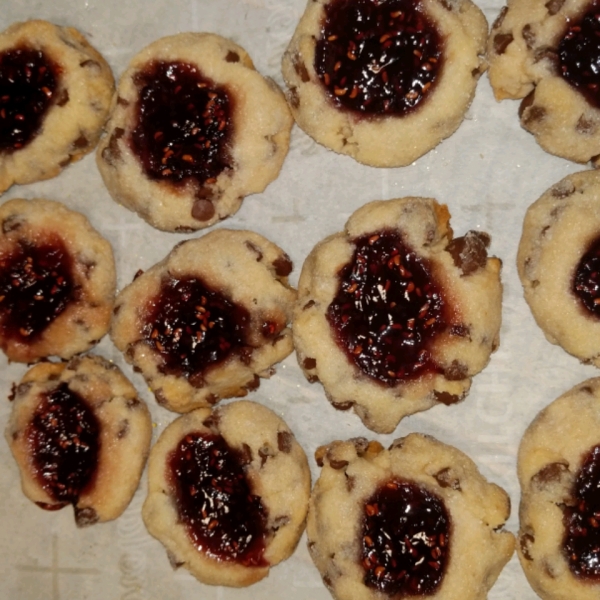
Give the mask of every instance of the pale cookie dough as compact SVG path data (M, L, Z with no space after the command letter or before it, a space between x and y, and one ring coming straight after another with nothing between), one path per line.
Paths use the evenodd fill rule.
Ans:
M486 366L499 341L502 287L500 280L501 261L486 255L490 237L482 232L470 231L465 236L453 239L448 208L432 199L407 197L402 199L371 202L352 214L343 231L320 242L306 259L301 274L293 323L294 341L299 363L309 380L321 382L330 401L338 409L353 409L368 428L381 433L392 432L403 417L439 404L452 404L461 400L468 393L472 377ZM361 264L382 251L385 259L378 267L379 281L365 280ZM354 264L354 274L341 285L340 271L351 269ZM339 333L348 325L348 337L345 342ZM356 327L359 335L351 333Z
M585 279L584 258L600 238L600 174L591 170L569 175L548 190L527 210L517 257L518 272L523 285L525 298L537 323L551 343L557 344L582 361L600 366L600 313L588 309L574 288L578 271ZM586 295L588 303L595 305L594 300L600 293L593 279L594 261L589 263L586 287L590 290Z
M440 600L483 600L513 553L515 544L514 535L502 529L510 513L510 499L503 489L484 479L471 459L457 449L422 434L412 434L395 441L387 451L377 442L369 442L363 438L334 442L317 450L316 457L323 468L311 495L307 524L308 546L311 556L332 596L337 600L379 600L383 598L425 597Z
M597 101L588 101L593 94L580 92L592 84L590 79L582 80L582 86L569 83L579 76L571 63L576 61L563 53L561 43L570 28L580 27L582 18L591 6L590 0L508 0L492 27L488 42L489 78L497 100L524 98L519 112L521 125L533 135L542 148L548 152L579 163L586 163L600 155L600 108ZM594 52L598 53L596 33L580 44L591 53L587 60L595 64ZM586 71L586 59L581 56L581 71ZM560 75L563 70L568 74L574 73L568 77Z
M292 269L292 263L283 250L263 237L250 231L214 230L200 238L181 243L162 261L138 277L118 294L111 332L112 339L128 360L145 378L159 403L172 411L183 412L214 404L222 398L245 395L259 386L259 377L269 377L274 371L273 366L293 351L290 322L297 291L289 286L287 277Z
M114 88L114 81L110 67L104 59L75 28L57 26L40 19L14 24L0 34L0 113L2 117L0 124L0 194L14 184L25 184L54 177L66 166L92 151L96 145L107 117ZM27 57L36 53L38 57L28 68L15 68L15 53L28 52ZM27 129L33 127L32 136L26 140L15 130L22 130L23 123ZM47 102L47 108L39 124L35 124L40 107ZM45 74L31 76L31 70L43 70ZM43 86L39 90L37 81Z
M149 461L149 488L142 515L149 532L164 544L174 567L183 566L204 584L238 587L250 585L267 576L271 567L288 558L293 552L304 529L310 491L310 472L305 454L284 421L264 406L248 401L238 401L216 409L198 409L177 419L163 432L151 453ZM205 514L195 527L186 518L186 506L196 506L195 497L201 497ZM195 458L189 462L173 462L182 448ZM217 457L220 465L207 467L208 454ZM187 475L183 478L173 473L174 463Z
M281 91L274 82L258 73L245 50L227 39L209 33L183 33L158 40L135 56L120 80L106 132L97 150L97 164L112 198L136 213L156 228L167 231L192 231L210 226L236 212L245 196L263 191L278 175L287 152L293 120ZM140 158L139 148L153 148L148 164ZM145 99L143 114L148 115L146 127L140 125L140 97ZM165 73L182 84L172 89L164 85ZM154 82L163 80L163 91L157 90ZM179 99L184 93L190 101L185 105ZM162 79L152 76L153 70L163 74Z
M138 397L135 389L118 368L99 356L74 357L69 363L41 363L29 370L13 390L11 415L5 433L8 444L20 470L23 493L31 500L46 510L57 510L68 504L73 504L76 523L80 527L115 519L122 514L136 491L149 450L152 431L150 414L145 404Z
M481 10L469 0L419 0L416 4L398 0L379 3L362 0L355 2L344 0L310 0L283 58L282 72L288 88L287 97L296 122L308 135L327 148L350 156L361 163L379 167L407 166L449 136L459 127L473 98L479 77L486 68L484 56L488 29L487 22ZM353 24L341 24L339 35L323 28L329 10L340 11L344 19L350 10L365 10L364 22L376 22L375 12L380 13L377 26L364 25L366 36L352 36ZM339 56L335 63L323 68L317 66L325 34L327 39L341 47L331 57ZM437 33L440 45L431 44L431 55L422 53L428 38L435 40ZM411 64L419 56L414 76L408 74L408 59L403 53L408 53ZM421 36L419 20L424 18L430 21L434 34L426 26ZM415 22L406 22L405 14L414 15ZM386 98L381 103L377 99L380 94ZM327 58L323 64L336 60ZM427 73L437 73L433 79ZM360 101L355 107L354 97ZM357 83L350 86L349 79Z
M43 199L13 199L0 205L0 347L11 361L30 363L51 356L67 359L92 347L108 332L115 295L116 278L113 254L110 244L93 228L85 217L57 202Z
M540 412L526 430L520 445L518 456L518 473L521 490L519 544L517 548L520 561L528 581L538 595L545 600L596 600L600 595L599 543L600 533L596 519L600 506L598 495L600 452L600 378L594 378L583 382L561 396ZM584 497L577 491L582 488L588 488Z

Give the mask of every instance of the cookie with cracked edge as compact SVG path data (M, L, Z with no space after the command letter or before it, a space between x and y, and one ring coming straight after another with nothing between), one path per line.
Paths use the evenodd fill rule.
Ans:
M85 216L57 202L43 199L12 199L0 205L0 347L11 361L29 363L52 356L68 359L94 346L109 330L114 301L116 282L115 264L111 245L91 225Z
M595 66L600 54L598 18L600 9L597 3L586 0L511 0L502 9L492 27L487 46L490 82L497 100L510 99L522 99L519 112L521 126L534 135L539 145L547 152L579 163L596 162L600 151L600 77Z
M152 450L149 461L149 488L142 515L148 531L164 545L174 567L184 567L203 583L236 587L248 586L267 576L271 567L288 558L293 552L304 529L310 491L310 472L305 454L285 422L269 409L254 402L238 401L212 410L205 408L197 409L178 418L167 427Z
M525 216L517 257L517 265L526 300L537 323L551 343L556 344L585 363L591 363L600 367L600 295L600 282L598 274L600 267L600 175L594 169L569 175L554 185L530 206Z
M0 160L0 194L14 184L26 184L54 177L70 163L80 159L95 148L107 117L114 89L114 81L110 67L98 51L93 48L82 34L74 28L58 26L42 20L33 20L14 24L0 34Z
M138 398L136 390L116 366L99 356L88 355L74 358L67 363L41 363L30 369L12 390L12 410L5 432L6 439L20 470L23 493L41 508L52 511L73 505L76 523L80 527L115 519L123 513L137 489L150 447L152 428L150 414L144 402Z
M297 124L310 136L327 148L350 156L361 163L379 167L406 166L432 149L459 127L474 96L478 79L487 66L484 57L488 28L486 19L480 9L468 0L394 0L386 2L371 0L310 0L283 57L282 70L287 87L287 98Z
M336 600L373 600L388 597L423 597L447 600L484 600L504 566L513 554L515 543L514 535L503 528L510 513L510 499L503 489L485 479L471 459L457 449L423 434L411 434L395 441L386 451L378 442L360 438L344 441L336 441L318 449L315 456L322 469L311 495L307 525L308 549L325 585Z
M290 133L293 121L282 92L272 80L261 75L244 49L223 37L206 33L182 33L155 41L135 56L120 80L106 131L97 151L98 168L113 199L136 213L154 227L167 231L192 231L208 227L237 212L245 196L263 191L278 175L288 150Z
M353 409L369 429L383 433L392 432L404 416L428 409L437 404L453 404L464 398L470 387L472 377L484 368L499 342L502 288L500 280L501 261L486 252L491 239L486 233L473 231L453 239L448 208L432 199L408 197L401 199L371 202L351 215L344 230L320 242L307 257L300 276L293 322L294 342L299 363L309 381L320 381L332 405L341 410Z
M245 395L259 386L261 377L270 377L276 364L292 352L291 316L297 293L287 282L293 264L283 250L262 236L251 231L218 229L199 238L178 244L166 258L136 278L117 295L110 337L135 369L141 372L160 404L173 411L184 412L200 407L209 407L223 398Z
M599 489L600 483L600 378L594 378L585 381L563 394L538 414L526 430L520 445L518 455L518 475L521 488L519 540L517 548L521 565L530 584L543 600L591 600L598 597L600 590L600 533L597 517L600 507Z

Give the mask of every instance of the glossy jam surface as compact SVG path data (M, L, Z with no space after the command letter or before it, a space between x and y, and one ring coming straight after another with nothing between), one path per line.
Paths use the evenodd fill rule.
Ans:
M189 536L196 547L213 558L225 561L234 561L247 566L268 566L264 558L266 513L260 498L253 494L243 470L243 457L230 448L221 436L212 434L190 433L184 437L168 458L168 474L181 521L185 524Z
M591 105L600 108L600 1L596 0L589 5L585 13L580 17L572 20L568 23L566 32L559 44L558 51L560 73L565 80L581 92Z
M362 536L362 563L365 570L364 584L391 596L421 596L435 593L443 579L449 553L450 519L442 500L434 494L411 482L392 480L384 485L365 503Z
M0 333L2 338L26 343L36 338L63 312L71 300L75 299L72 259L63 241L57 236L47 236L35 245L21 239L8 254L0 255Z
M325 6L325 16L320 37L316 44L315 71L337 105L364 115L403 115L415 109L431 92L439 75L442 64L443 42L435 26L425 14L420 2L411 0L334 0Z
M41 51L23 47L13 49L0 53L0 152L12 152L26 146L36 135L49 108L55 100L58 85L59 69Z
M584 579L600 580L600 446L596 446L590 450L577 477L573 491L574 504L564 509L564 522L566 532L563 547L571 572L575 575Z
M327 316L339 344L346 352L350 360L367 375L385 384L392 385L399 381L418 376L426 371L438 369L431 359L428 344L445 325L443 311L444 303L439 289L432 277L430 266L407 247L397 232L383 231L354 240L355 250L352 260L339 272L339 289L327 312Z
M194 181L201 185L213 183L219 174L230 167L232 162L229 152L229 145L232 132L231 112L232 102L226 90L205 77L194 65L183 63L152 62L135 76L134 80L138 88L137 125L132 133L131 144L149 178L157 180L168 180L172 182Z
M250 315L244 308L235 304L218 291L211 289L198 279L168 279L164 281L160 293L150 303L144 331L144 335L148 342L161 356L163 360L162 372L187 377L192 383L197 379L201 381L203 373L211 367L220 364L233 354L238 353L247 348L245 341L250 320Z
M68 387L66 383L62 383L52 392L44 396L36 411L28 429L29 448L38 480L46 492L56 501L68 503L76 503L81 493L91 481L98 465L100 425L93 412L82 398Z
M600 238L597 238L591 245L580 261L575 272L572 289L574 293L580 300L585 308L596 317L600 318Z

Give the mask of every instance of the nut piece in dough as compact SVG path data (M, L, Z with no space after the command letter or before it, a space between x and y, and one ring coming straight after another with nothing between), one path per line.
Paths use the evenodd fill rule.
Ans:
M509 0L498 16L492 27L487 46L490 82L497 100L523 98L519 112L521 125L534 136L542 148L552 154L580 163L586 163L600 155L600 77L596 65L600 58L599 23L600 10L597 4L586 0Z
M120 81L105 135L97 150L97 163L105 183L113 199L135 212L153 226L164 231L193 231L210 226L236 212L245 196L263 191L269 183L277 177L288 150L290 132L293 121L282 92L272 80L262 77L243 48L219 36L206 33L183 33L158 40L135 56Z
M380 167L396 167L410 164L453 133L461 123L474 95L478 79L486 67L483 57L488 28L486 20L480 9L469 0L391 0L384 2L373 0L310 0L283 58L282 71L288 88L287 97L297 124L318 143L336 152L349 155L360 163Z
M525 217L517 258L518 271L523 286L525 298L538 324L550 342L558 345L584 362L600 366L600 280L598 275L600 268L600 174L593 170L571 174L551 187L528 210Z
M149 490L142 515L149 532L163 543L174 566L183 566L203 583L236 587L247 586L267 576L270 568L289 557L295 548L304 528L310 490L310 472L305 454L284 421L264 406L248 401L238 401L216 409L198 409L180 417L167 427L152 450L149 461ZM195 518L200 511L203 519Z
M68 164L81 158L95 148L107 117L114 88L112 72L104 59L76 29L56 26L40 19L14 24L0 34L0 151L0 194L14 184L25 184L54 177Z
M222 398L241 396L258 387L260 377L269 377L274 371L273 366L291 353L293 349L290 321L297 292L288 285L288 276L292 269L290 258L277 246L256 233L222 229L213 231L200 238L178 244L165 259L134 279L117 297L111 337L130 363L142 373L154 393L158 403L173 411L182 412L215 404Z
M593 378L579 384L561 396L540 412L526 430L520 445L518 456L518 473L521 490L519 542L517 548L520 561L528 581L538 595L545 600L594 600L600 596L600 529L597 524L600 508L600 378Z
M401 199L368 203L351 216L343 232L333 235L318 244L305 261L299 281L298 300L294 312L293 331L298 360L309 381L321 381L331 403L338 409L353 408L368 428L381 433L391 433L403 417L429 408L439 403L452 404L464 398L470 388L471 378L485 367L498 344L501 314L500 260L486 255L490 239L486 233L473 231L453 240L447 207L431 199L406 197Z
M138 397L135 389L116 366L98 356L74 357L69 363L41 363L31 368L14 388L12 412L5 433L8 444L21 472L21 483L24 494L39 506L47 510L57 510L69 504L74 506L76 524L81 527L115 519L125 510L137 488L149 450L152 431L150 414L145 404Z
M359 438L343 442L337 441L316 450L317 461L323 468L311 495L307 525L308 549L328 589L336 600L375 600L383 598L425 597L442 600L483 600L514 551L515 540L513 535L502 528L510 513L510 500L504 490L484 479L471 459L457 449L422 434L413 434L395 441L387 451L378 443Z
M51 356L67 359L92 347L106 334L109 328L114 300L116 282L115 265L111 246L90 224L82 214L70 210L60 203L42 199L15 199L5 202L0 208L0 347L11 361L30 363Z

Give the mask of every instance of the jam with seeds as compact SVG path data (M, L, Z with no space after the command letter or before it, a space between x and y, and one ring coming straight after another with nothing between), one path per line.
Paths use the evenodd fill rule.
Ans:
M435 26L425 14L419 0L334 0L325 6L325 16L320 37L316 44L315 69L321 81L335 102L340 106L364 115L404 115L422 103L430 93L438 78L442 64L443 42Z
M187 278L185 279L169 279L164 282L158 296L151 301L144 331L144 336L148 342L160 355L163 361L162 371L166 373L187 377L193 385L196 379L201 381L203 373L211 367L221 363L234 354L242 354L248 351L248 346L245 341L250 321L250 315L244 308L235 304L219 292L211 289L199 279Z
M560 73L565 80L580 91L590 104L596 107L600 107L600 1L596 0L589 4L585 13L580 17L569 22L566 32L559 44L558 53Z
M21 239L8 254L0 255L0 337L5 340L10 339L20 342L27 343L41 334L65 309L75 297L72 260L62 239L57 236L49 236L35 245Z
M450 519L442 500L434 494L411 482L392 480L380 487L364 506L364 519L362 531L362 563L365 570L364 584L391 596L398 594L412 596L434 594L443 579L449 552Z
M573 505L566 508L564 512L565 538L563 544L563 549L571 571L575 576L596 581L600 580L600 446L595 446L588 452L574 485L573 494Z
M70 389L66 383L62 383L54 390L43 397L28 428L27 437L35 471L43 489L56 501L75 504L82 492L91 482L98 462L100 426L94 414L81 397Z
M593 242L588 250L581 259L576 270L572 288L573 292L580 300L586 309L595 316L600 318L600 237Z
M214 183L218 174L231 167L232 161L229 153L232 101L226 90L203 76L195 66L184 63L153 62L135 76L135 80L139 93L137 124L131 136L131 143L148 177L157 180L167 180L177 183L191 180L200 185Z
M181 521L185 524L189 536L197 548L217 560L234 561L247 566L269 566L263 556L265 547L266 511L259 497L253 494L243 470L243 456L229 447L221 436L194 432L185 436L168 458L168 475Z
M367 375L387 385L393 385L399 381L419 376L427 371L437 371L438 367L432 360L428 346L433 337L444 327L444 302L439 289L432 277L429 264L407 247L397 232L383 231L354 240L355 250L353 258L339 273L339 288L327 312L327 317L340 345L347 353L351 361Z
M42 51L23 47L10 49L0 54L0 152L12 152L22 148L34 139L49 108L55 100L57 91L59 70Z

